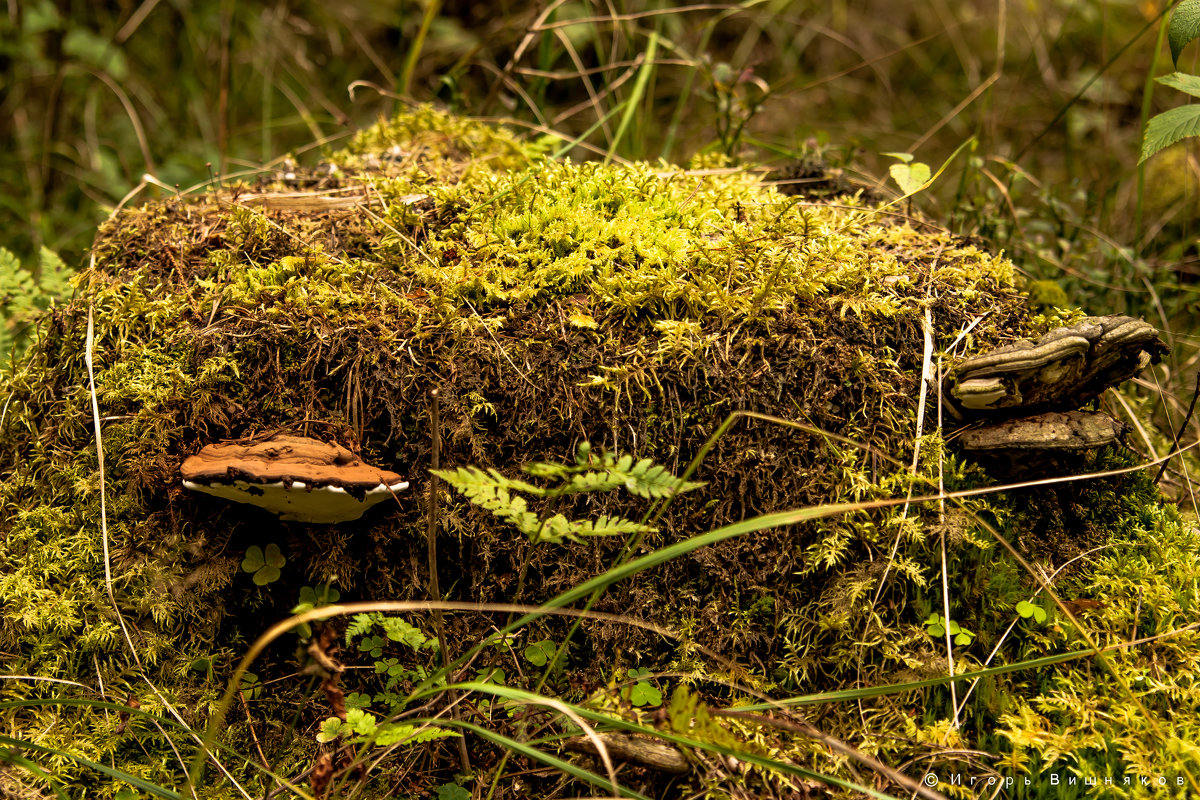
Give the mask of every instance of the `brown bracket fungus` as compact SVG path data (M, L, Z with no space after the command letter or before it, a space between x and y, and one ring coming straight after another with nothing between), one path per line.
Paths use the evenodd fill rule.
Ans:
M260 507L280 515L282 520L319 523L334 523L358 519L365 510L409 486L399 474L365 464L354 454L340 446L305 437L275 435L268 439L250 444L227 442L209 445L184 461L181 470L184 486L189 489Z

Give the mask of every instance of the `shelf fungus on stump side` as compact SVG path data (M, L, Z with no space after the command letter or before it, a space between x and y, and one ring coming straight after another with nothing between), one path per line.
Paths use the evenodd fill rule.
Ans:
M277 435L256 443L225 442L209 445L184 461L181 470L184 486L189 489L260 507L280 515L282 520L320 523L334 523L358 519L365 510L407 488L408 484L399 474L365 464L354 454L340 446L305 437Z
M1075 324L1053 330L1034 341L1023 340L962 361L946 375L943 394L954 416L963 424L981 421L985 424L963 431L958 440L963 449L979 453L1066 452L1089 450L1119 441L1126 427L1099 411L1076 411L1106 390L1133 377L1168 351L1155 328L1141 320L1119 315L1087 318Z

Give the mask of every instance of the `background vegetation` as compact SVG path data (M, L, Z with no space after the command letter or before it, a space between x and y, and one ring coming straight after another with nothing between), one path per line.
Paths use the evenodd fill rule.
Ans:
M167 185L190 186L221 175L268 165L288 150L317 158L316 148L395 108L397 98L435 99L457 111L588 133L585 142L611 157L685 159L700 148L792 155L818 143L878 174L889 164L882 151L910 152L935 165L971 136L978 144L948 172L935 203L960 232L992 237L1042 274L1059 267L1080 281L1117 273L1137 293L1140 273L1168 282L1167 268L1195 273L1194 253L1182 249L1195 208L1195 167L1186 152L1168 153L1151 162L1151 196L1137 211L1137 166L1143 111L1177 105L1179 96L1148 81L1171 67L1159 30L1167 6L1162 2L1038 3L743 2L739 4L387 2L305 2L90 3L83 0L32 0L11 5L0 18L0 63L6 89L0 111L4 245L26 259L45 245L76 265L106 207L113 205L149 173ZM654 68L644 86L635 77L654 37ZM624 126L622 104L637 96L637 114Z

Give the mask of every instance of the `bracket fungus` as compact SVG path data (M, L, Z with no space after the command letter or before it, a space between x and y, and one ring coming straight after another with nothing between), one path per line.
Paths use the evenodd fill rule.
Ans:
M185 488L238 502L251 504L280 515L281 520L319 523L334 523L359 519L365 510L409 486L399 474L363 463L355 454L340 446L305 437L276 435L256 443L225 442L209 445L183 462L181 472Z
M1156 329L1142 320L1120 315L1089 317L1075 324L1052 330L1035 341L1023 340L965 360L953 368L946 377L946 395L953 410L962 419L996 416L1012 416L1049 411L1079 408L1107 389L1133 377L1150 364L1158 362L1167 349L1160 340Z
M1127 427L1101 412L1070 411L1066 412L1049 412L1038 415L1001 421L980 428L964 431L958 439L964 450L980 453L995 453L1029 451L1051 451L1074 452L1101 447L1119 441Z
M950 407L961 422L982 421L984 425L964 431L958 439L963 449L978 454L1079 452L1118 442L1126 428L1100 411L1077 411L1107 389L1135 376L1148 365L1158 362L1167 349L1155 328L1142 320L1119 315L1087 318L1075 324L1056 329L1035 340L1023 340L962 361L948 373L943 388Z

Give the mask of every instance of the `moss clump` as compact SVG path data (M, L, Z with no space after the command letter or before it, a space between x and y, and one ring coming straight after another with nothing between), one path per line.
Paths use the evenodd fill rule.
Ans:
M902 465L912 462L926 313L936 348L949 348L967 328L966 347L978 348L1041 332L1005 261L856 198L817 202L781 195L741 173L549 161L505 131L422 109L364 132L321 173L321 197L275 183L154 203L123 212L99 230L93 269L78 276L76 301L46 317L39 343L9 371L0 434L0 501L3 505L0 648L19 655L10 672L74 680L118 702L130 695L155 714L175 706L186 724L200 725L245 643L319 583L336 583L345 599L424 599L428 592L423 517L431 450L428 389L440 390L442 466L513 469L530 461L561 461L581 441L681 469L726 415L744 410L793 421L802 428L743 418L700 466L706 489L681 496L642 547L657 547L755 514L824 503L902 496L940 472L950 487L985 479L926 434L916 478ZM729 540L609 589L595 608L650 619L681 634L671 642L617 622L588 623L552 689L576 701L630 669L683 670L713 701L729 699L699 645L737 661L737 679L782 694L943 674L944 656L920 623L940 606L940 540L946 538L954 617L979 637L960 657L959 671L985 658L1032 585L969 514L913 509L853 515ZM332 439L413 480L404 505L334 529L286 523L180 489L178 464L205 443L276 430ZM539 547L461 503L442 510L439 580L450 600L538 603L604 570L622 547L615 538ZM871 701L868 731L855 710L828 706L814 720L827 730L896 761L929 754L930 745L983 739L1000 719L1067 671L1051 667L1031 677L1010 677L963 709L964 731L947 733L942 695ZM76 743L78 729L102 714L51 705L8 709L9 723L45 744L131 765L165 784L182 773L157 733L143 724ZM1112 480L1028 501L997 497L966 506L1009 531L1049 524L1067 501L1093 510L1086 537L1060 524L1060 553L1125 531L1130 517L1160 508L1143 481L1133 505L1107 502L1135 485ZM277 681L234 718L226 740L246 752L262 746L276 768L300 772L317 754L314 740L285 723L313 724L331 711L303 701L304 682ZM107 595L98 471L84 351L89 312L103 441L106 536L113 593L139 659L135 662ZM343 660L391 675L353 688L392 699L413 665L353 636ZM272 542L289 558L280 580L259 588L237 567L248 547ZM624 497L595 496L549 508L571 518L638 517L645 507ZM793 735L741 732L759 746L835 772L844 768ZM451 617L449 642L480 641L497 620L478 615ZM102 775L56 760L56 775L110 794ZM262 677L294 674L294 653L284 646L260 661ZM14 682L9 696L58 696L48 683ZM1052 651L1073 644L1065 630L1029 634ZM1185 528L1156 510L1142 537ZM456 764L433 758L425 786L449 779ZM566 628L547 622L524 637L560 641ZM1009 637L998 657L1019 661L1031 645ZM633 714L615 686L592 700ZM1011 752L1048 752L1012 739ZM480 744L480 770L496 763Z

